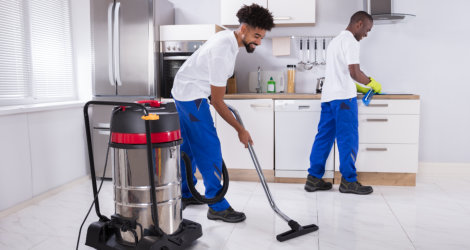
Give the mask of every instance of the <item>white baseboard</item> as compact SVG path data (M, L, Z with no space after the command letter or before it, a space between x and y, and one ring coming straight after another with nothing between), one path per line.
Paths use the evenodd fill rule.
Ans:
M432 162L421 162L420 161L417 175L420 176L424 176L429 175L433 176L437 175L441 176L464 175L469 175L470 177L470 163L454 163Z

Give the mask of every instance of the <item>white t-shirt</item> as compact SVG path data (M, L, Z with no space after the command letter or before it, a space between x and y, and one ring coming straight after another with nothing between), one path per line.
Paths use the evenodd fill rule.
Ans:
M211 93L211 85L221 87L226 86L227 79L233 75L235 65L236 57L239 51L238 44L234 32L229 30L225 30L217 33L213 36L200 48L187 59L176 74L173 85L172 92L173 98L179 101L190 101L202 98L208 98Z
M359 64L360 46L358 42L350 31L344 30L330 42L327 51L326 61L325 80L322 89L321 102L327 102L335 100L347 99L357 97L357 93L354 81L350 76L349 65L354 64Z

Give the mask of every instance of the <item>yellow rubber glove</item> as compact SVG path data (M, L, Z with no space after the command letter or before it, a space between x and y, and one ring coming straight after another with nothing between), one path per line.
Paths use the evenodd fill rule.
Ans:
M369 88L368 88L361 84L355 83L356 85L357 92L365 94L366 93L371 89Z
M379 93L380 93L382 88L380 83L379 83L374 79L371 77L370 78L371 81L365 86L371 87L374 91L374 92Z

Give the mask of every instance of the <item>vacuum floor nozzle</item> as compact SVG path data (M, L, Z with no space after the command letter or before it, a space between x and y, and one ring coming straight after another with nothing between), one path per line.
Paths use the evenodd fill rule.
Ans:
M317 225L313 224L301 227L296 221L291 220L288 224L292 229L276 236L276 239L281 242L294 238L313 232L318 230L319 228Z

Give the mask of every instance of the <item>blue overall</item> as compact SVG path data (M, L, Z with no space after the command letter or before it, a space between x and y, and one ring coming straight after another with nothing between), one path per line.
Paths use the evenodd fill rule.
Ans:
M357 181L357 177L355 164L358 148L358 115L357 98L350 98L352 99L337 100L321 103L321 115L318 127L318 132L315 138L310 157L310 167L308 170L309 174L320 179L324 175L325 169L325 164L336 137L339 152L340 166L340 171L344 179L349 182L353 182Z
M192 101L179 101L175 100L176 107L179 115L181 132L183 141L180 149L187 154L191 160L192 166L194 185L198 182L194 175L197 166L203 178L203 182L205 187L205 198L212 198L216 196L218 191L222 188L221 182L222 178L222 158L220 142L215 129L213 120L210 111L207 99L199 99ZM183 160L181 160L182 188L182 197L187 198L192 197L186 179L186 170ZM224 197L221 201L209 205L214 211L223 211L231 206Z

